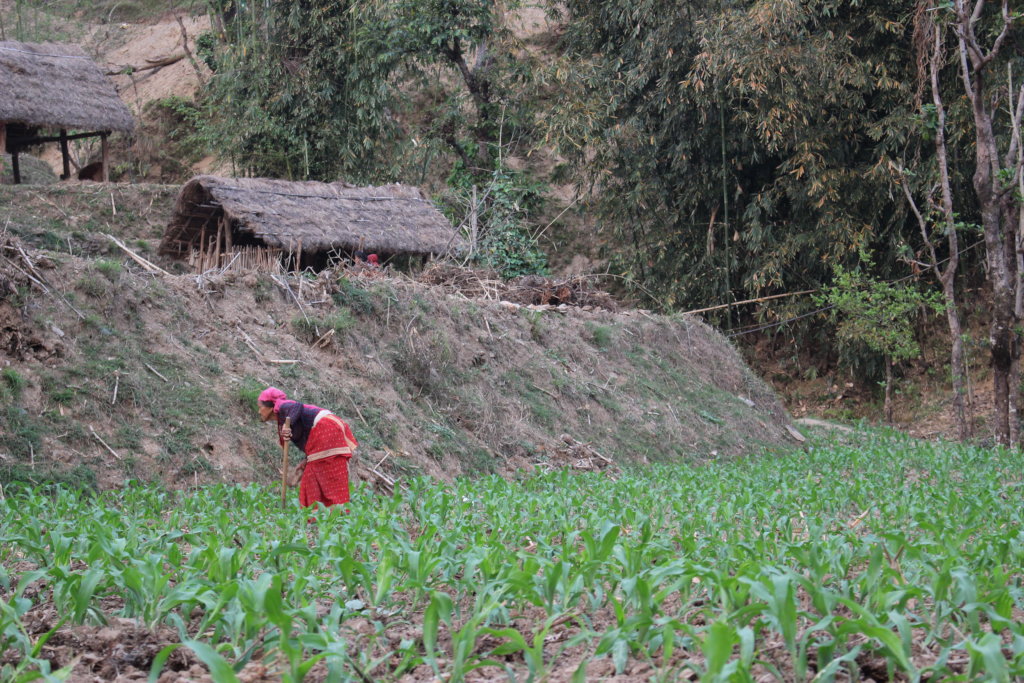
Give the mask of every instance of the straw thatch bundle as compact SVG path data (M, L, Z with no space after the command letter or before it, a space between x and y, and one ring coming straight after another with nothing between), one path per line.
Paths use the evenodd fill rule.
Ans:
M133 118L119 97L112 83L92 60L78 46L49 43L33 44L8 41L0 44L0 122L67 129L131 131L134 126Z
M290 252L300 249L305 254L338 250L375 252L390 254L438 255L460 253L467 245L436 207L416 188L397 184L378 187L357 187L344 183L303 182L265 179L197 176L183 186L160 248L160 253L181 258L226 225L232 245L255 244Z
M618 310L618 304L610 294L596 288L595 277L573 276L563 279L557 279L534 275L524 276L508 281L501 280L497 273L488 269L471 269L449 264L434 264L424 270L417 279L424 283L445 288L469 298L500 300L528 306L568 306L597 308L611 311Z

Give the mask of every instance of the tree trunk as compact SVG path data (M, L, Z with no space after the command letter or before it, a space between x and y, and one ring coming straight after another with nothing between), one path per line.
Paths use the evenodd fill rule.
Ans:
M885 361L886 376L884 400L884 419L887 424L893 424L892 388L893 377L892 368L892 359L886 354Z
M951 367L953 396L952 401L954 415L957 425L958 439L962 441L972 436L972 426L965 404L966 384L965 379L967 374L964 354L962 330L952 278L947 281L943 283L943 291L946 308L947 323L950 331L951 343L950 361Z
M975 29L987 0L977 0L969 10L964 0L954 0L955 16L954 28L957 35L962 79L965 93L970 101L973 116L975 144L975 171L972 179L981 214L993 307L990 334L994 400L993 419L996 442L1011 446L1011 424L1017 420L1011 413L1011 393L1018 389L1013 384L1016 360L1019 354L1016 310L1017 288L1017 225L1002 218L1009 194L998 182L1001 168L994 125L995 105L986 86L988 70L1010 32L1013 20L1007 0L1000 3L1003 25L988 49L982 47Z
M962 442L971 436L973 415L969 418L965 409L965 385L967 374L964 358L962 332L955 287L955 279L959 262L959 249L947 153L946 118L943 99L941 94L940 73L944 61L943 34L932 20L934 35L933 48L929 66L932 96L938 117L935 140L936 155L939 168L942 199L942 211L946 225L947 241L950 255L946 271L940 269L937 255L927 234L926 242L930 250L933 263L942 286L951 341L950 361L953 393L953 410L957 425L958 437ZM918 213L919 220L924 231L925 225Z

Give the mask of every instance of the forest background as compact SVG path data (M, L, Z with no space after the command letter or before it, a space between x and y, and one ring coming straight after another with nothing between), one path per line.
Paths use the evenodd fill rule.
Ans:
M804 373L828 373L884 388L886 415L898 376L921 357L921 342L942 331L944 357L930 369L946 387L960 436L970 436L975 426L968 375L971 358L990 366L992 410L986 421L997 442L1017 443L1023 218L1021 125L1024 72L1020 11L1005 0L620 0L529 3L518 0L310 0L252 3L211 0L180 7L212 18L189 55L202 82L197 95L158 103L171 153L186 161L214 152L232 172L285 178L378 183L396 181L429 186L454 222L472 232L476 261L509 277L564 268L580 253L602 267L606 283L643 306L668 311L700 310L739 341L796 357L809 348L814 360ZM38 40L37 4L54 13L105 15L107 21L153 11L145 2L16 2L2 28L5 39ZM517 29L525 11L543 11L552 30L528 42Z

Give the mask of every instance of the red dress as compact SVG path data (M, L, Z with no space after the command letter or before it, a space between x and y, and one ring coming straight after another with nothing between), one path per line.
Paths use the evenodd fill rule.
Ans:
M329 413L319 417L310 431L306 444L307 462L300 485L299 498L301 506L313 506L317 501L326 506L348 503L350 497L348 471L348 462L358 444L349 426L337 416Z

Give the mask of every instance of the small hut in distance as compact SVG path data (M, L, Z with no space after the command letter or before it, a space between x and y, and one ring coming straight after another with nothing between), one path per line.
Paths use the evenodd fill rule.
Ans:
M134 127L134 120L110 81L96 64L77 46L51 43L36 44L7 41L0 44L0 152L10 152L14 183L21 182L19 155L25 148L50 142L59 142L63 161L62 180L71 177L68 141L97 136L101 138L102 178L105 182L110 177L107 140L112 131L131 131ZM41 134L46 129L60 131L55 135Z
M377 187L359 187L340 182L330 183L249 178L225 178L206 175L195 177L183 186L159 249L160 254L187 261L199 272L215 267L227 268L234 263L255 266L283 263L287 268L320 270L339 258L350 257L359 251L376 253L382 261L397 254L423 258L461 253L468 246L438 209L418 188L396 184Z

